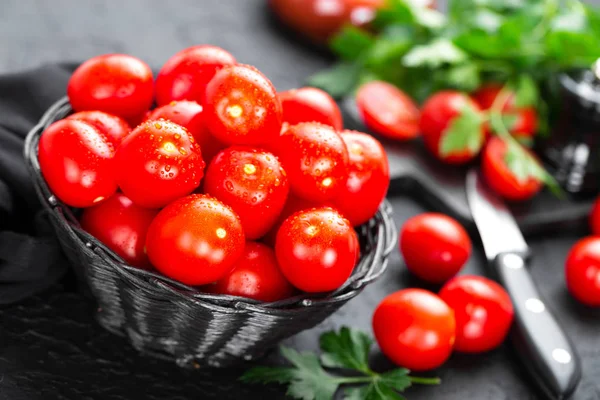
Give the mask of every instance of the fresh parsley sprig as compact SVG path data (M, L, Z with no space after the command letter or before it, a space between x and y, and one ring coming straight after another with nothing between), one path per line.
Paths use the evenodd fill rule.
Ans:
M320 357L313 353L301 353L282 345L280 349L282 356L293 365L286 367L255 367L246 372L240 379L248 383L276 383L288 385L287 396L303 400L332 400L340 387L345 385L344 392L344 400L401 400L405 398L400 394L413 384L435 385L440 383L439 378L412 377L407 369L401 368L382 373L371 370L368 361L373 341L366 333L343 326L339 332L331 331L322 334L320 338L320 346L322 353ZM332 371L341 372L335 375Z

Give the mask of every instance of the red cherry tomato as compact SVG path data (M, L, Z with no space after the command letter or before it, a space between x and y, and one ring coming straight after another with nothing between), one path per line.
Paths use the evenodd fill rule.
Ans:
M220 140L229 144L237 144L258 145L270 143L280 135L282 123L282 112L281 103L271 82L260 72L256 68L245 65L236 65L223 68L217 72L206 88L205 116L207 125L211 133Z
M276 221L285 203L290 188L286 174L276 157L271 153L249 147L233 146L219 153L212 161L207 170L204 185L204 191L230 206L239 216L247 239L255 239L259 238L269 231Z
M349 220L354 227L360 225L371 219L376 213L388 190L390 179L388 160L385 151L379 141L367 134L359 132L346 130L340 134L347 147L349 155L349 174L345 186L332 201L333 206Z
M148 228L159 211L139 207L123 194L117 193L109 199L95 206L85 209L81 218L81 225L84 230L95 237L120 256L129 264L141 268L150 269L149 261L144 249Z
M296 213L284 221L277 234L275 250L280 269L289 282L297 288L306 292L327 292L337 289L349 278L353 271L359 250L358 237L349 222L335 210L330 208L317 208Z
M263 237L262 241L271 247L275 247L276 237L279 229L285 220L293 214L297 213L297 212L323 206L323 204L298 197L290 193L287 198L286 202L276 222L267 234Z
M175 101L155 109L146 116L145 120L155 120L164 119L175 123L187 129L192 135L201 148L203 159L208 163L218 152L227 146L219 141L211 135L206 127L203 114L203 107L196 102L183 100L181 101Z
M374 132L386 137L393 139L406 140L414 138L419 134L420 111L414 101L397 87L389 83L381 81L373 81L362 85L359 89L356 95L356 101L359 113L366 127Z
M590 228L593 234L596 235L600 236L600 196L599 196L594 203L590 217L589 222Z
M122 191L137 205L149 208L160 208L179 198L188 194L198 187L202 178L205 165L201 153L201 149L186 129L169 121L155 121L149 120L135 128L125 139L116 153L116 162L118 170L117 177L118 183Z
M40 137L38 154L41 171L48 185L54 194L67 205L74 207L87 207L106 199L114 194L118 188L115 178L114 149L111 143L96 128L82 121L65 119L55 122L46 129Z
M492 82L484 85L472 94L473 99L478 103L482 110L487 110L491 109L495 102L497 97L503 88L502 84ZM502 111L508 111L515 108L515 94L512 90L508 95L505 103L502 108Z
M422 279L432 283L443 283L458 273L471 255L472 247L471 241L465 229L455 220L443 214L433 213L424 213L408 219L402 227L400 238L400 249L408 269Z
M214 282L222 278L228 273L243 254L245 240L243 230L238 216L227 206L217 200L205 195L194 194L179 199L165 207L153 221L147 233L146 246L148 257L156 269L168 277L188 285L202 285Z
M149 109L153 100L153 78L151 69L142 61L132 56L121 54L110 54L91 58L83 63L75 70L68 83L67 91L70 102L75 111L97 110L102 111L122 117L127 120L138 117Z
M448 305L434 293L421 289L405 289L394 293L386 297L377 307L373 315L372 323L374 334L379 346L384 354L397 365L416 371L422 371L434 369L440 366L449 358L454 344L456 324L454 314Z
M81 111L83 112L74 113L66 118L69 119L79 120L87 123L93 126L110 141L115 149L119 146L123 139L130 133L131 129L127 122L120 117L100 111Z
M334 197L337 192L344 186L348 176L348 152L341 136L330 127L319 123L301 123L290 127L280 137L277 145L279 158L288 175L292 190L297 196L318 202L324 202Z
M456 322L456 340L454 347L456 351L471 353L479 353L489 351L497 347L503 342L507 335L513 319L514 312L511 300L508 294L499 284L484 277L464 275L454 278L445 284L438 295L454 310Z
M200 45L187 48L177 53L166 62L158 74L156 82L156 97L158 105L166 105L172 101L185 100L193 100L203 105L206 86L218 70L228 65L236 65L236 59L227 51L218 47L207 45Z
M503 197L509 200L518 201L527 200L531 198L541 190L542 184L538 179L531 177L525 180L519 179L508 167L506 163L505 158L507 147L506 143L498 137L493 137L488 142L483 152L481 169L484 177L490 187Z
M424 142L429 151L442 161L451 164L462 164L468 162L478 155L479 150L474 151L466 147L463 149L455 151L445 155L441 153L441 143L443 139L448 133L452 123L455 119L461 116L465 107L469 107L476 112L480 112L479 106L465 94L459 92L449 91L441 91L429 98L423 106L421 112L420 129L424 139ZM483 126L472 134L480 135L480 142L483 143L484 135L484 128Z
M341 112L335 100L327 93L320 89L309 87L294 89L279 93L279 98L281 102L283 111L283 121L293 125L303 122L319 122L331 126L338 131L343 130L343 122Z
M577 242L572 248L567 256L565 272L567 288L572 295L580 302L586 305L596 307L600 306L600 238L596 237L588 237Z
M537 132L538 126L538 120L537 111L531 107L521 108L513 111L508 114L513 116L515 118L513 124L509 128L511 134L516 138L525 143L530 142L534 137Z
M294 288L285 278L279 269L275 255L273 250L266 245L254 242L247 242L245 246L244 253L235 265L225 276L215 283L204 288L211 293L225 294L244 297L267 302L271 302L281 300L291 296L294 292Z

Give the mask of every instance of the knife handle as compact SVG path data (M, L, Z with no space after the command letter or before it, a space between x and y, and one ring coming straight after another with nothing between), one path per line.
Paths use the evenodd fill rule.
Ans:
M572 394L581 378L581 369L579 357L564 331L544 303L527 269L527 256L519 253L502 253L497 256L493 263L500 283L506 288L512 300L515 313L515 318L510 335L517 354L543 391L549 399L566 399Z

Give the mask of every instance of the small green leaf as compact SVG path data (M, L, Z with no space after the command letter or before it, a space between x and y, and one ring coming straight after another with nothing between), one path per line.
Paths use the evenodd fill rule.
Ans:
M448 87L451 87L462 91L469 92L476 90L477 88L481 86L481 73L478 64L471 62L466 63L450 67L441 76Z
M507 150L505 154L505 162L507 166L513 173L519 182L523 183L532 178L545 183L553 193L561 198L564 194L558 183L553 176L549 174L537 160L525 149L522 146L515 142L511 141L507 143Z
M515 86L516 97L515 100L515 105L518 107L529 107L536 106L538 102L539 98L539 93L538 88L534 80L528 75L521 75L518 80Z
M328 69L321 71L311 76L307 81L307 85L319 88L327 92L334 98L340 98L352 92L361 73L361 67L359 64L347 63L339 63Z
M342 327L338 334L334 331L324 333L320 338L320 346L323 352L321 360L324 366L332 368L344 368L353 369L367 373L370 373L368 362L369 353L373 342L371 338L363 332L345 327Z
M379 10L378 11L372 25L376 26L375 27L380 29L392 24L415 24L415 17L409 4L402 0L387 0L385 7Z
M362 29L356 27L351 25L347 25L330 40L330 47L334 53L344 60L353 61L359 58L363 52L375 43L375 40L373 36Z
M385 373L381 375L381 381L387 385L398 391L402 392L412 385L409 375L407 375L411 372L407 369L400 368Z
M503 124L509 132L513 130L518 120L518 115L513 113L503 113L501 116Z
M471 106L465 105L460 116L456 117L450 124L444 133L440 145L440 151L441 155L445 156L468 149L470 152L475 153L479 152L483 143L483 136L481 133L481 125L483 121L482 115Z
M437 68L445 64L458 64L468 59L468 55L450 41L446 39L438 39L425 45L416 46L402 58L402 62L405 67L424 67Z
M398 393L391 387L379 380L374 380L370 385L359 388L349 388L344 391L345 396L344 397L345 400L405 400L405 398Z
M296 367L295 377L288 388L287 394L295 398L305 400L331 400L339 386L335 379L322 368L319 362L319 358L314 353L300 353L290 348L281 346L281 354Z

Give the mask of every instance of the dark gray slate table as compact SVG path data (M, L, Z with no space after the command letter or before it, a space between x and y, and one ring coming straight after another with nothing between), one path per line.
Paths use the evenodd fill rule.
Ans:
M326 66L330 61L327 56L294 41L270 23L263 0L92 1L84 2L63 0L45 1L2 0L0 4L0 73L15 71L48 62L84 59L101 53L126 52L142 58L157 68L173 53L192 44L211 43L228 49L242 62L255 65L269 76L279 90L299 86L308 75ZM79 295L59 288L18 305L0 309L0 399L200 399L283 398L282 389L240 385L235 381L241 371L233 370L181 371L171 364L140 356L122 340L102 330L92 319L93 305ZM598 336L600 321L597 315L579 306L570 299L564 286L563 267L567 251L582 233L564 232L562 236L537 238L531 242L535 256L532 271L550 308L554 310L574 338L584 363L584 379L575 398L585 400L600 399L600 350ZM438 399L452 400L475 399L479 400L538 399L507 346L496 351L480 356L456 355L436 373L444 380L440 387L411 389L406 395L413 400ZM399 253L394 252L386 275L324 323L289 340L285 343L300 349L315 349L319 332L345 325L349 325L369 331L371 314L377 303L388 294L414 283L401 265ZM392 198L399 227L408 217L426 210L406 197ZM476 249L464 273L483 274L484 257L480 249ZM387 365L381 357L376 357L380 366Z

